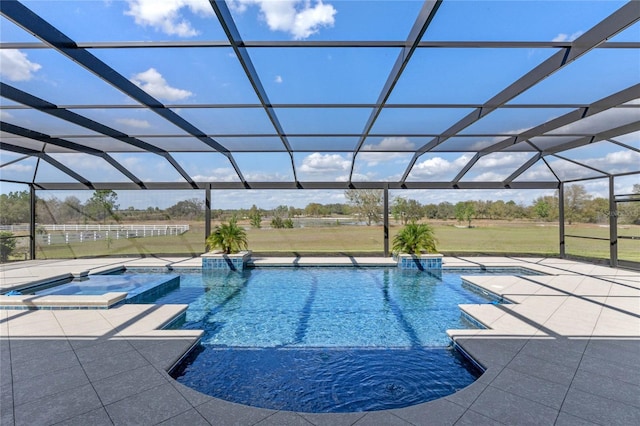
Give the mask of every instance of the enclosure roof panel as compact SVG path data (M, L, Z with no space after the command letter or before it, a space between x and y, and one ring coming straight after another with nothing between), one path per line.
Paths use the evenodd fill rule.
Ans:
M155 1L135 0L111 2L71 0L52 3L35 0L3 0L0 4L0 181L35 184L42 188L138 187L267 189L272 188L514 188L520 186L547 188L576 179L640 174L640 1L590 1L322 0L226 0Z

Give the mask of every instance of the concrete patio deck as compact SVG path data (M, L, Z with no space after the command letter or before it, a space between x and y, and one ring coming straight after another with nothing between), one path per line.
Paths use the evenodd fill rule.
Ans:
M473 425L496 424L569 425L640 425L640 273L559 259L471 257L443 259L445 267L484 266L523 266L549 275L506 277L468 275L467 281L515 302L502 305L462 305L461 309L489 328L485 330L449 330L450 338L487 369L474 384L448 397L402 409L344 414L312 414L261 409L231 403L200 394L174 381L166 372L199 339L200 331L159 329L187 307L176 305L124 305L102 310L0 310L0 424L127 425L131 424L220 425ZM117 267L198 267L199 259L171 258L26 261L0 266L0 288L4 291L33 282L74 274L93 273ZM338 258L256 259L256 265L296 265L336 263ZM388 259L346 258L338 261L350 264L386 263Z

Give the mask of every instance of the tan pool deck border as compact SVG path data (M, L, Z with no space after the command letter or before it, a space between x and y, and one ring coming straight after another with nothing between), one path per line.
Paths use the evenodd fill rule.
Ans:
M451 338L487 370L476 382L459 392L437 400L402 409L344 414L314 414L262 409L240 405L206 396L177 383L166 372L199 340L199 330L159 330L187 308L183 305L122 305L109 309L87 310L0 310L0 424L131 425L135 424L196 425L458 425L528 424L535 425L640 425L640 272L554 258L444 257L444 267L525 267L549 274L537 276L465 276L468 282L511 300L512 304L461 305L461 310L489 328L485 330L448 330ZM199 268L200 258L144 258L56 260L30 261L0 265L0 291L31 283L124 267L161 268ZM393 264L392 259L376 258L259 258L254 260L255 266L353 265L364 266Z

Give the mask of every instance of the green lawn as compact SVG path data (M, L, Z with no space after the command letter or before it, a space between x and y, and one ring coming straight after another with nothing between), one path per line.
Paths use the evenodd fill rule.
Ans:
M197 227L192 227L190 231L178 236L162 236L141 238L113 239L109 242L104 240L89 241L81 243L42 245L38 246L36 252L36 258L67 258L109 256L125 256L132 255L151 256L157 254L173 254L183 256L188 255L197 256L205 251L204 240L204 225Z
M557 225L503 222L481 222L472 228L460 227L457 222L434 224L438 250L445 254L516 254L548 256L555 256L559 254ZM383 255L383 226L333 225L329 226L286 229L247 229L249 248L256 253L281 255L302 254L336 254ZM65 245L39 246L36 254L38 258L62 258L131 255L186 255L195 256L204 252L204 223L191 224L190 231L180 236L154 237L112 240L109 248L106 240ZM580 238L567 238L567 254L608 258L608 242L588 240ZM619 245L621 259L640 261L639 241L624 240ZM566 234L607 237L609 231L605 228L567 227ZM392 224L390 231L390 247L394 236L401 226Z

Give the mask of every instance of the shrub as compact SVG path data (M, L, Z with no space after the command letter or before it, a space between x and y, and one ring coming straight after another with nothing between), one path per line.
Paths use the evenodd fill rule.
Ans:
M223 224L216 226L213 232L207 237L206 242L208 250L212 250L216 248L222 249L225 254L237 253L242 250L246 250L248 246L246 231L242 227L238 226L236 218L233 218L229 220L228 224Z
M280 229L284 228L284 222L281 217L277 216L273 218L271 222L271 227L275 229Z
M7 262L9 258L15 250L16 246L16 240L14 236L11 232L5 231L0 231L0 262Z
M418 254L422 252L431 253L436 253L436 240L434 236L433 228L427 224L418 224L413 222L406 225L403 229L398 232L393 241L393 247L392 249L394 253L401 253Z

